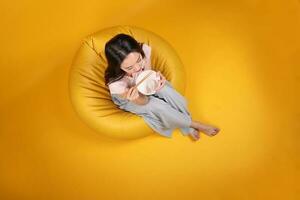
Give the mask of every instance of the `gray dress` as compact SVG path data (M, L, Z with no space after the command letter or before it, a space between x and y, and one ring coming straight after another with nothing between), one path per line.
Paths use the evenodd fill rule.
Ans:
M149 95L149 102L144 105L138 105L134 103L120 97L116 94L111 94L112 100L119 108L124 110L135 114L142 117L147 124L156 132L163 136L171 138L174 129L179 128L182 134L186 136L194 130L194 128L189 127L192 119L187 107L187 102L185 98L178 92L173 88L170 82L166 80L165 84L159 91L152 95Z

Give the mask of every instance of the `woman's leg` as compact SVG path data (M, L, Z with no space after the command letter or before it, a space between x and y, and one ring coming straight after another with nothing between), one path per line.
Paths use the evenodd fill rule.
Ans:
M166 81L166 82L165 86L160 89L155 95L159 98L163 99L168 103L175 109L188 116L191 118L191 115L188 110L187 106L187 102L184 96L182 96L179 92L174 89L169 81ZM190 128L181 128L181 131L186 134L188 133L192 133L197 136L196 132L203 131L206 135L211 136L216 135L219 131L221 129L216 128L216 127L201 123L202 122L196 121L195 121L191 119L191 124Z
M183 113L190 115L187 108L187 102L185 98L177 91L173 87L170 82L166 80L165 85L158 91L152 96L155 96L165 100L168 103L175 109Z
M136 114L144 118L145 122L152 128L157 132L164 136L171 137L173 130L177 128L184 129L189 129L192 122L190 117L186 114L182 113L175 109L168 103L161 99L157 98L153 96L149 96L149 100L147 104L143 105L139 105L129 102L124 109L128 111Z
M166 102L173 108L177 110L185 115L192 120L190 112L188 111L187 102L184 96L182 96L179 92L174 89L169 81L166 81L165 85L157 92L152 96L162 99ZM193 133L195 134L197 130L193 127L187 127L183 128L180 128L181 132L185 135L188 135L189 133Z
M202 123L198 121L193 121L192 119L191 126L192 127L204 133L209 136L213 136L217 134L220 130L219 128L205 124Z

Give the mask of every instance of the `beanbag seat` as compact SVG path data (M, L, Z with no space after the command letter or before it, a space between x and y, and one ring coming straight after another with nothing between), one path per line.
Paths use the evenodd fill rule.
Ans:
M69 94L72 105L79 117L90 127L99 133L113 138L124 139L134 139L146 136L155 133L144 121L142 117L123 110L113 103L108 87L105 85L104 74L107 66L107 62L104 49L106 42L119 33L124 33L133 36L139 42L143 42L151 47L151 59L152 69L156 71L160 71L171 83L174 88L182 94L184 94L185 86L185 73L183 65L179 57L171 45L158 35L150 31L134 26L124 25L110 27L103 29L89 35L82 39L80 46L76 53L72 63L69 75Z

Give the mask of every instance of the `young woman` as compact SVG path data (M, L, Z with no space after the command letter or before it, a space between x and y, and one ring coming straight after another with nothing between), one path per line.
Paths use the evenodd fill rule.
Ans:
M144 95L134 88L136 77L144 70L151 69L151 46L136 41L132 36L124 34L118 34L109 40L105 46L105 53L108 63L105 73L105 83L109 88L112 100L119 108L141 116L148 125L156 132L166 137L171 137L173 130L179 128L185 137L187 135L196 140L200 139L199 131L209 136L213 136L217 134L220 129L192 120L191 116L187 108L187 102L183 96L173 88L170 82L159 72L156 73L160 78L158 87L155 89L156 93L152 95Z

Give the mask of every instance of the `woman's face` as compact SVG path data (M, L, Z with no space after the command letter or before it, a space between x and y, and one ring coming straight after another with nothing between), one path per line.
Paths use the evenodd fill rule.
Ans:
M131 75L131 74L139 72L144 66L144 59L143 59L141 54L137 52L132 52L127 55L127 56L123 61L121 64L121 69L125 71L127 74Z

